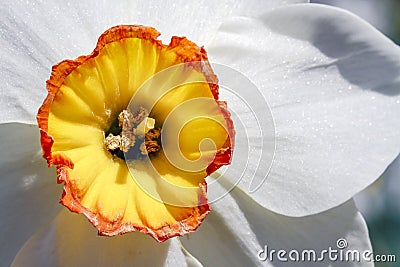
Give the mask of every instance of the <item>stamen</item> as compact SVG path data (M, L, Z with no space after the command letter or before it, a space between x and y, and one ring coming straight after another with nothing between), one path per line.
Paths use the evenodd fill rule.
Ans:
M133 120L134 123L138 124L146 117L148 117L149 113L145 108L141 107L134 113L136 114L133 114L134 119Z
M130 129L133 128L133 123L134 125L133 119L134 121L134 115L128 110L124 110L118 115L119 126L126 129Z
M149 130L153 129L155 124L155 120L151 118L145 117L138 125L134 131L135 135L139 137L144 138L146 134Z
M123 110L118 116L118 122L113 122L109 130L104 135L108 134L104 141L106 149L112 154L117 156L125 160L125 157L123 153L134 152L129 154L131 159L136 159L142 156L157 152L161 149L160 140L161 128L157 129L154 129L155 121L153 118L148 117L149 113L145 108L141 107L134 113L133 113L128 109Z
M117 135L118 136L114 136L111 132L105 139L105 143L107 150L114 150L118 149L121 145L121 136Z
M143 155L145 155L149 153L153 153L158 151L160 149L159 140L161 132L161 129L152 129L148 131L145 136L145 142L141 144L140 150Z
M122 132L121 141L121 145L120 149L125 153L129 151L129 149L135 145L135 140L136 140L135 136L131 133L128 134L130 135L124 135L124 132Z

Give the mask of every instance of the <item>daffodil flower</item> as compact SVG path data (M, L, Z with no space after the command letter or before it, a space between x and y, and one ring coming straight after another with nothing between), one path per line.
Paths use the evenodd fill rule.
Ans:
M218 266L281 265L281 261L259 258L267 244L270 249L285 251L311 249L318 251L337 246L337 240L346 239L348 249L362 251L371 249L366 225L351 198L379 177L399 153L400 137L400 50L384 36L359 18L342 10L304 3L300 0L282 1L253 1L190 2L184 1L111 2L79 1L51 3L18 1L6 1L1 8L0 55L1 103L0 210L1 239L0 258L4 266L51 266L124 265ZM179 238L174 234L159 241L137 232L111 237L98 236L96 230L106 234L130 232L92 226L83 215L72 213L57 203L63 190L56 182L55 170L47 167L42 155L35 115L46 97L45 82L51 75L50 67L58 62L90 53L102 32L116 25L147 25L158 29L165 44L170 36L184 36L198 45L204 45L210 62L225 65L243 74L261 91L261 97L239 87L244 81L214 70L221 84L235 84L243 98L221 92L220 98L227 101L236 130L235 145L230 166L217 170L215 180L207 178L211 185L207 196L224 196L211 203L212 210L196 231ZM275 128L273 132L275 150L268 150L271 134L260 132L259 123L248 111L260 119L272 115ZM150 112L145 119L146 124L135 123L138 138L154 128L160 128L159 118ZM67 125L50 129L39 125L46 145L46 133L61 136ZM139 206L149 219L149 225L164 217L143 206ZM50 163L69 165L67 157L47 157ZM246 109L240 99L260 100ZM84 130L78 127L77 139L86 142ZM343 264L366 266L373 263L351 261ZM100 144L104 152L113 154L103 146L107 135L103 135ZM334 262L325 259L319 264L328 266ZM64 110L61 105L59 112L79 112L75 110ZM258 102L269 104L270 111ZM77 203L69 202L72 211ZM57 144L60 153L65 148ZM227 144L221 141L221 149Z
M225 103L218 100L218 90L216 77L208 63L205 51L185 38L173 37L169 46L164 45L156 39L159 33L153 28L135 25L114 26L102 34L94 51L89 56L81 56L76 61L66 60L53 67L51 76L47 83L48 94L39 110L37 117L43 154L49 165L56 165L58 181L65 184L61 203L72 211L84 214L98 229L100 234L111 236L133 231L139 231L150 235L160 242L175 236L190 233L198 227L210 210L207 200L205 177L222 166L230 163L234 138L234 127ZM203 147L201 142L207 138L214 146Z

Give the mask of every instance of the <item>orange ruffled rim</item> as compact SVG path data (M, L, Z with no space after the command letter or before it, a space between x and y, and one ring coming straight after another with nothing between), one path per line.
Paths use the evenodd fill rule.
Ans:
M173 36L169 45L164 45L161 41L156 39L161 34L153 28L139 25L122 25L113 27L106 31L99 37L97 45L91 54L86 56L81 56L74 60L65 60L52 67L52 72L49 80L45 81L48 94L38 112L37 116L37 120L40 131L40 139L43 156L46 160L49 167L56 164L57 174L57 183L64 183L64 191L59 202L73 212L84 214L93 225L97 227L99 235L112 236L134 231L139 231L149 235L159 242L162 242L172 237L179 236L195 231L200 225L211 210L207 197L207 185L205 181L199 184L199 186L202 192L199 196L199 205L196 209L196 212L187 218L173 225L169 225L156 229L131 224L110 222L110 221L82 206L73 192L73 185L68 178L68 169L74 169L74 164L71 159L61 154L54 155L51 151L54 140L52 136L48 133L48 119L51 107L55 97L67 76L86 61L99 55L103 47L110 43L127 38L138 38L151 41L155 45L164 48L174 49L181 63L196 62L201 61L203 62L201 71L205 76L215 100L218 104L221 112L224 116L228 125L229 136L224 147L217 152L213 161L206 169L207 175L211 174L222 166L230 164L233 150L235 132L229 111L227 109L226 102L218 101L218 80L211 67L208 61L207 54L203 47L199 47L184 37L179 37ZM199 64L194 64L194 68L198 68Z

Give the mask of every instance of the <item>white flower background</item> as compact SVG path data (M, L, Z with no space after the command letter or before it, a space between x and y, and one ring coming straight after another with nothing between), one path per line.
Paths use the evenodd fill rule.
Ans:
M388 254L396 255L397 262L400 260L400 234L392 234L397 232L400 227L400 158L398 158L379 179L367 189L358 194L355 198L356 204L365 218L368 225L371 240L375 253ZM331 5L343 8L355 13L370 23L384 33L398 44L400 44L400 20L397 18L400 11L400 2L396 0L354 0L350 1L344 0L312 0L311 2ZM398 263L382 263L377 262L374 266L397 266Z
M285 266L281 261L259 262L256 254L266 244L275 249L314 249L318 251L334 245L338 238L346 238L350 248L362 251L371 248L367 227L352 198L376 180L400 153L400 48L360 18L338 9L306 4L306 0L140 1L32 1L4 0L0 9L0 85L0 106L2 114L0 128L0 266L161 266ZM213 211L195 233L158 244L149 237L137 233L111 238L98 237L94 228L81 216L67 212L58 203L62 187L56 184L55 169L48 169L40 154L35 115L46 94L45 81L49 76L51 66L61 60L87 54L93 49L99 35L110 26L129 23L153 26L162 33L161 39L166 43L171 35L182 35L206 47L211 62L224 64L240 71L256 84L270 105L276 128L276 157L266 182L254 193L248 193L249 179L244 178L231 193L213 205ZM220 189L231 186L231 177L237 177L242 169L241 151L235 151L234 159L225 176L218 183ZM251 136L251 152L259 153L264 136ZM373 266L367 262L335 262L333 266ZM385 174L391 177L398 175L398 163ZM248 171L257 175L257 166L249 164ZM249 137L238 131L237 142ZM331 266L333 262L318 262L317 266ZM247 114L239 114L238 119L246 120ZM264 111L252 107L259 115ZM235 108L235 102L230 101L231 108ZM303 262L296 265L311 266Z

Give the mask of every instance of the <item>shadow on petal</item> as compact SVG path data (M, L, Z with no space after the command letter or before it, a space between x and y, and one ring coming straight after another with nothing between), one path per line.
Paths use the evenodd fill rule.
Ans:
M347 241L349 250L356 250L362 252L371 248L366 225L362 217L355 207L352 200L334 209L318 214L299 218L280 215L263 208L244 192L236 187L227 195L214 204L213 211L201 226L197 232L181 239L184 246L198 259L207 266L288 266L289 262L299 266L350 266L348 261L330 260L327 255L321 257L321 251L330 248L338 251L337 240L343 238ZM301 253L306 250L315 250L315 257L311 254L311 260L290 260L288 255L293 249ZM225 189L231 188L231 182L222 176L217 182ZM265 251L268 246L268 257L264 261L259 259L259 254L261 250ZM280 250L284 250L287 261L279 260L276 253ZM354 266L368 266L372 264L361 260L361 262L351 261ZM271 256L270 251L275 250Z
M61 207L58 202L61 195L61 187L57 185L56 178L56 173L54 168L49 169L41 155L39 143L39 132L37 126L18 123L9 123L5 124L0 124L0 134L1 138L0 147L0 232L1 239L0 244L0 258L5 265L8 266L19 249L30 236L54 217Z
M240 222L226 221L219 211L213 210L199 228L197 232L191 234L185 237L180 238L183 245L189 251L206 266L249 266L256 265L257 261L257 256L252 254L242 241L240 237L232 229L232 224L240 228ZM226 212L231 212L227 210Z
M334 60L331 64L315 66L311 69L320 68L327 68L332 66L336 66L341 74L347 81L364 89L371 90L387 95L392 96L400 94L400 49L382 34L380 33L370 25L353 15L335 8L318 5L300 5L280 9L275 12L264 21L268 27L277 32L282 33L300 39L308 41L317 48L324 54ZM310 12L315 15L309 16Z
M111 237L98 236L95 228L86 220L84 216L73 213L63 209L53 222L48 225L26 242L15 258L12 266L162 266L166 264L176 265L185 263L185 257L177 240L172 239L162 243L158 243L148 236L137 232L130 233L119 236Z

